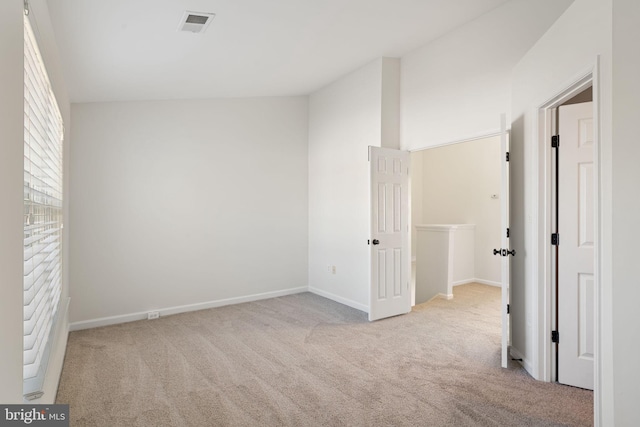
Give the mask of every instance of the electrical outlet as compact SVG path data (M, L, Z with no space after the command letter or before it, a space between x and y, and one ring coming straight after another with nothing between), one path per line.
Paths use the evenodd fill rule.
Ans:
M148 312L148 320L158 319L160 317L160 313L157 311L151 311L153 312Z
M336 273L336 266L332 266L331 269L331 273L335 275Z

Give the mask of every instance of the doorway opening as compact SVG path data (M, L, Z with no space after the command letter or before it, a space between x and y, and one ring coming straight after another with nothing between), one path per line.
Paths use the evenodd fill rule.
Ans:
M594 318L594 247L595 227L593 221L594 202L593 133L593 87L589 87L555 109L557 135L553 152L555 159L552 176L554 193L553 201L555 205L553 217L556 229L554 246L555 258L554 271L555 324L553 344L555 348L555 380L560 383L593 390ZM559 235L564 236L560 244Z
M540 272L539 302L538 347L540 378L546 381L559 381L559 369L563 365L556 357L558 351L567 350L567 340L579 340L581 356L592 353L592 387L595 392L594 407L598 407L600 337L599 332L600 304L600 214L600 152L597 64L538 108L538 173L540 184L538 196L539 210L538 258L537 265ZM588 120L572 125L580 133L590 133L591 137L588 143L578 142L579 146L587 146L593 160L586 161L576 157L572 166L561 165L561 161L573 155L562 150L570 144L576 147L576 141L563 143L562 132L557 132L563 121L561 111L568 106L577 105L585 102L593 102L589 108L592 115ZM593 270L585 274L577 270L573 274L579 284L569 291L581 304L571 316L589 327L579 326L579 337L573 328L567 329L567 321L555 315L567 314L567 309L561 306L566 297L561 271L568 261L577 259L578 255L569 251L571 245L579 247L585 243L591 247L590 262ZM565 185L569 175L555 177L558 167L572 171L574 175L573 202L564 196L561 185ZM562 209L575 203L578 208L591 208L586 216L577 211L562 219ZM559 134L559 150L556 155L553 137Z
M496 287L501 286L501 258L493 256L492 249L500 247L501 213L500 209L501 185L501 158L500 136L489 136L485 138L411 152L411 178L412 264L413 275L412 286L412 305L422 303L434 296L451 298L451 288L473 282ZM419 250L421 236L429 234L431 229L437 234L452 233L451 239L456 243L449 288L426 292L416 289L416 257ZM440 254L444 259L448 254Z
M552 111L556 131L552 141L552 221L555 231L552 235L552 252L555 260L552 264L553 274L554 325L552 340L555 351L553 377L559 383L593 390L594 320L594 238L595 234L594 215L594 173L593 96L592 85L584 90Z

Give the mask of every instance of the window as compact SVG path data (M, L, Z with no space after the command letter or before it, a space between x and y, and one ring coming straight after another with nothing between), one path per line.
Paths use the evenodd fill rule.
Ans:
M25 15L24 22L24 282L24 340L23 373L25 394L41 391L48 359L49 347L48 343L53 327L61 292L62 272L62 199L63 195L62 162L63 124L61 115L29 21Z

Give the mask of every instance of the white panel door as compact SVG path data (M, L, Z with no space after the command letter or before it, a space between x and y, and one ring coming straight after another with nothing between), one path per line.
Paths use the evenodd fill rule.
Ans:
M371 197L371 274L369 316L370 321L407 313L411 310L410 279L409 218L409 190L408 185L410 153L386 148L370 147Z
M510 172L508 159L509 147L508 133L506 127L506 117L503 113L501 117L501 207L501 283L501 319L502 329L501 352L501 366L506 369L508 365L508 347L510 343L510 326L508 308L509 303L510 269L510 264L511 256L515 256L515 250L510 250L509 237L507 231L510 227L509 210Z
M558 178L559 207L558 228L559 237L558 254L558 322L557 329L559 334L558 353L558 382L587 389L593 389L594 383L594 243L595 236L594 209L595 199L593 125L593 109L592 102L559 107L559 132L560 136Z

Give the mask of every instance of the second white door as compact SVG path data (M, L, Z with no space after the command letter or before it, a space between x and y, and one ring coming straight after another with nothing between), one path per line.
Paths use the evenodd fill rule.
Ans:
M559 334L558 353L558 382L565 384L593 390L594 382L594 254L595 228L594 218L595 190L594 161L593 108L592 102L559 107L559 132L560 136L558 178L559 209L558 220L559 243L558 248L558 321L557 329Z

